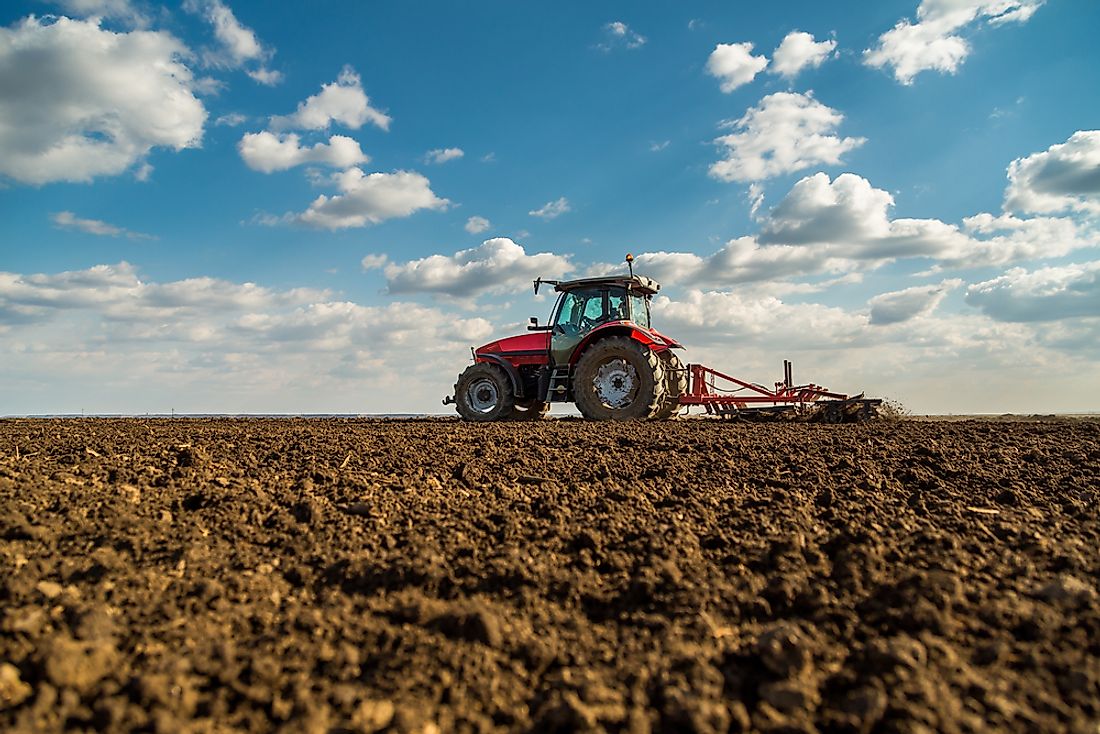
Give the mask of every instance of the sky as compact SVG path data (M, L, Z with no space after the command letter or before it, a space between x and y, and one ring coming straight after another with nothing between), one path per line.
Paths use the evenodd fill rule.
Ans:
M280 3L204 0L165 4L132 0L5 2L0 26L0 415L60 413L449 413L441 404L476 345L522 331L528 317L548 318L553 295L532 293L531 280L621 272L625 253L634 253L636 270L663 283L653 305L654 326L687 346L681 357L763 384L782 378L782 359L793 359L795 380L895 400L914 413L1100 412L1100 46L1100 4L1090 0L909 0L866 2L354 2Z

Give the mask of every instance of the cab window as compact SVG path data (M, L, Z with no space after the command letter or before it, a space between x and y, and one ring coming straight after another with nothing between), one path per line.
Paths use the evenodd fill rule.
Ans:
M650 322L648 304L648 299L644 296L636 294L631 294L630 298L631 306L631 319L637 324L646 328L650 328Z

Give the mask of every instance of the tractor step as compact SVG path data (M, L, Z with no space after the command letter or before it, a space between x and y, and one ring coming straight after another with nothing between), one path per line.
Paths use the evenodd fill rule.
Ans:
M571 387L572 381L572 368L570 365L554 366L549 375L545 402L549 403L554 402L570 402L572 399Z

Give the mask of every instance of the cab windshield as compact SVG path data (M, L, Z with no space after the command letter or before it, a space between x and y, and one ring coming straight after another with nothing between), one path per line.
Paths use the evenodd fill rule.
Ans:
M590 330L598 325L609 321L624 320L629 318L628 296L623 289L590 288L573 290L566 293L562 299L553 324L564 334L579 334Z

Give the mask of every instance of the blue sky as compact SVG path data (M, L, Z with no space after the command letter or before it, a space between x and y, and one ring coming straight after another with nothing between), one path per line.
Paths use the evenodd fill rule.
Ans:
M795 359L796 377L899 399L916 412L1100 411L1100 234L1100 52L1093 41L1100 5L1084 0L938 0L868 3L399 3L281 4L193 0L165 5L124 0L7 3L0 17L0 288L0 413L89 412L435 412L474 345L517 330L528 315L545 316L551 304L530 294L531 278L607 272L629 251L664 285L654 318L690 347L685 356L761 382L772 381L784 356Z

